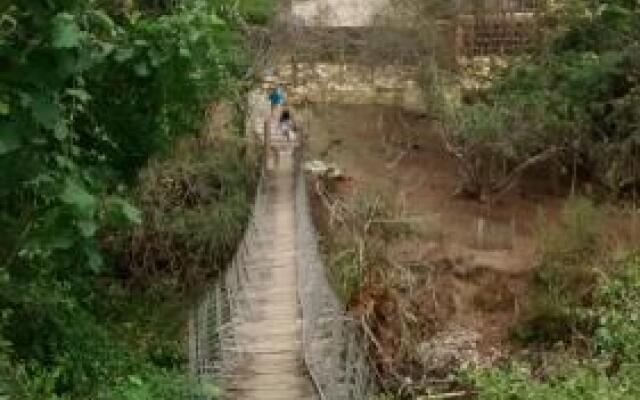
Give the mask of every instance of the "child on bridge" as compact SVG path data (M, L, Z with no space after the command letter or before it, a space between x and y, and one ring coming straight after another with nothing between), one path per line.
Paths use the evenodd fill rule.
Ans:
M281 114L279 122L279 130L282 136L286 138L287 141L291 141L295 140L295 126L293 120L292 120L290 111L288 109L284 109Z
M280 109L285 103L286 99L284 91L281 86L277 86L271 90L268 96L269 101L271 104L271 117L274 118L280 114Z

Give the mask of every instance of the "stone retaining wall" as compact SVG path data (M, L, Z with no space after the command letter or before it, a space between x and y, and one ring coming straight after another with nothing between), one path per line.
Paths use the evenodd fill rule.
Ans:
M349 26L353 27L358 26L370 26L377 15L388 6L390 0L293 0L291 5L292 19L295 24L306 26L327 26L336 27L340 26L344 27Z
M278 83L286 88L288 104L295 105L306 103L358 104L399 106L417 112L424 111L423 93L417 80L418 68L413 66L366 66L358 64L296 63L281 65L273 75L265 77L262 87L254 90L249 96L253 115L249 116L248 129L255 134L262 135L264 130L262 122L269 114L270 107L267 100L268 89Z

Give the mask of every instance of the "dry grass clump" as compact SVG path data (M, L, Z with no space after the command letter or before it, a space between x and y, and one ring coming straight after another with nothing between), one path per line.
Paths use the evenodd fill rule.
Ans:
M229 140L205 144L193 142L181 145L169 159L153 161L141 174L137 196L144 215L143 223L120 241L119 247L123 249L120 264L122 275L133 285L148 286L153 282L155 286L182 289L195 286L217 272L232 256L248 219L257 177L257 158L248 155L246 146Z
M527 341L554 344L558 342L568 342L581 335L585 330L589 330L591 323L576 311L590 303L599 275L596 265L601 265L607 251L602 246L603 233L602 212L587 198L578 197L567 200L558 225L553 227L548 227L546 222L541 224L540 237L542 260L535 273L533 291L523 312L521 323L516 331L516 336Z

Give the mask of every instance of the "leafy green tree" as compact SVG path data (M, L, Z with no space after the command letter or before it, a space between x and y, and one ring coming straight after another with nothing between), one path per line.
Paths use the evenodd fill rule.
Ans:
M114 260L106 242L143 222L143 215L130 196L138 174L151 157L166 154L177 138L197 135L202 126L206 106L213 100L236 99L247 88L249 59L239 27L244 17L236 2L194 1L150 2L86 0L0 0L0 6L0 136L0 399L87 399L108 393L107 399L176 398L182 387L180 348L164 337L154 341L145 339L154 328L149 321L127 319L124 315L139 315L146 305L144 295L129 292L120 286Z

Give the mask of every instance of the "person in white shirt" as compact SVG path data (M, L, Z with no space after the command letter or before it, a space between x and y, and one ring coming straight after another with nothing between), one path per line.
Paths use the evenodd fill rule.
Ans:
M291 113L288 109L284 109L281 114L278 127L280 134L284 136L288 141L293 141L295 138L295 129L293 121L291 117Z

